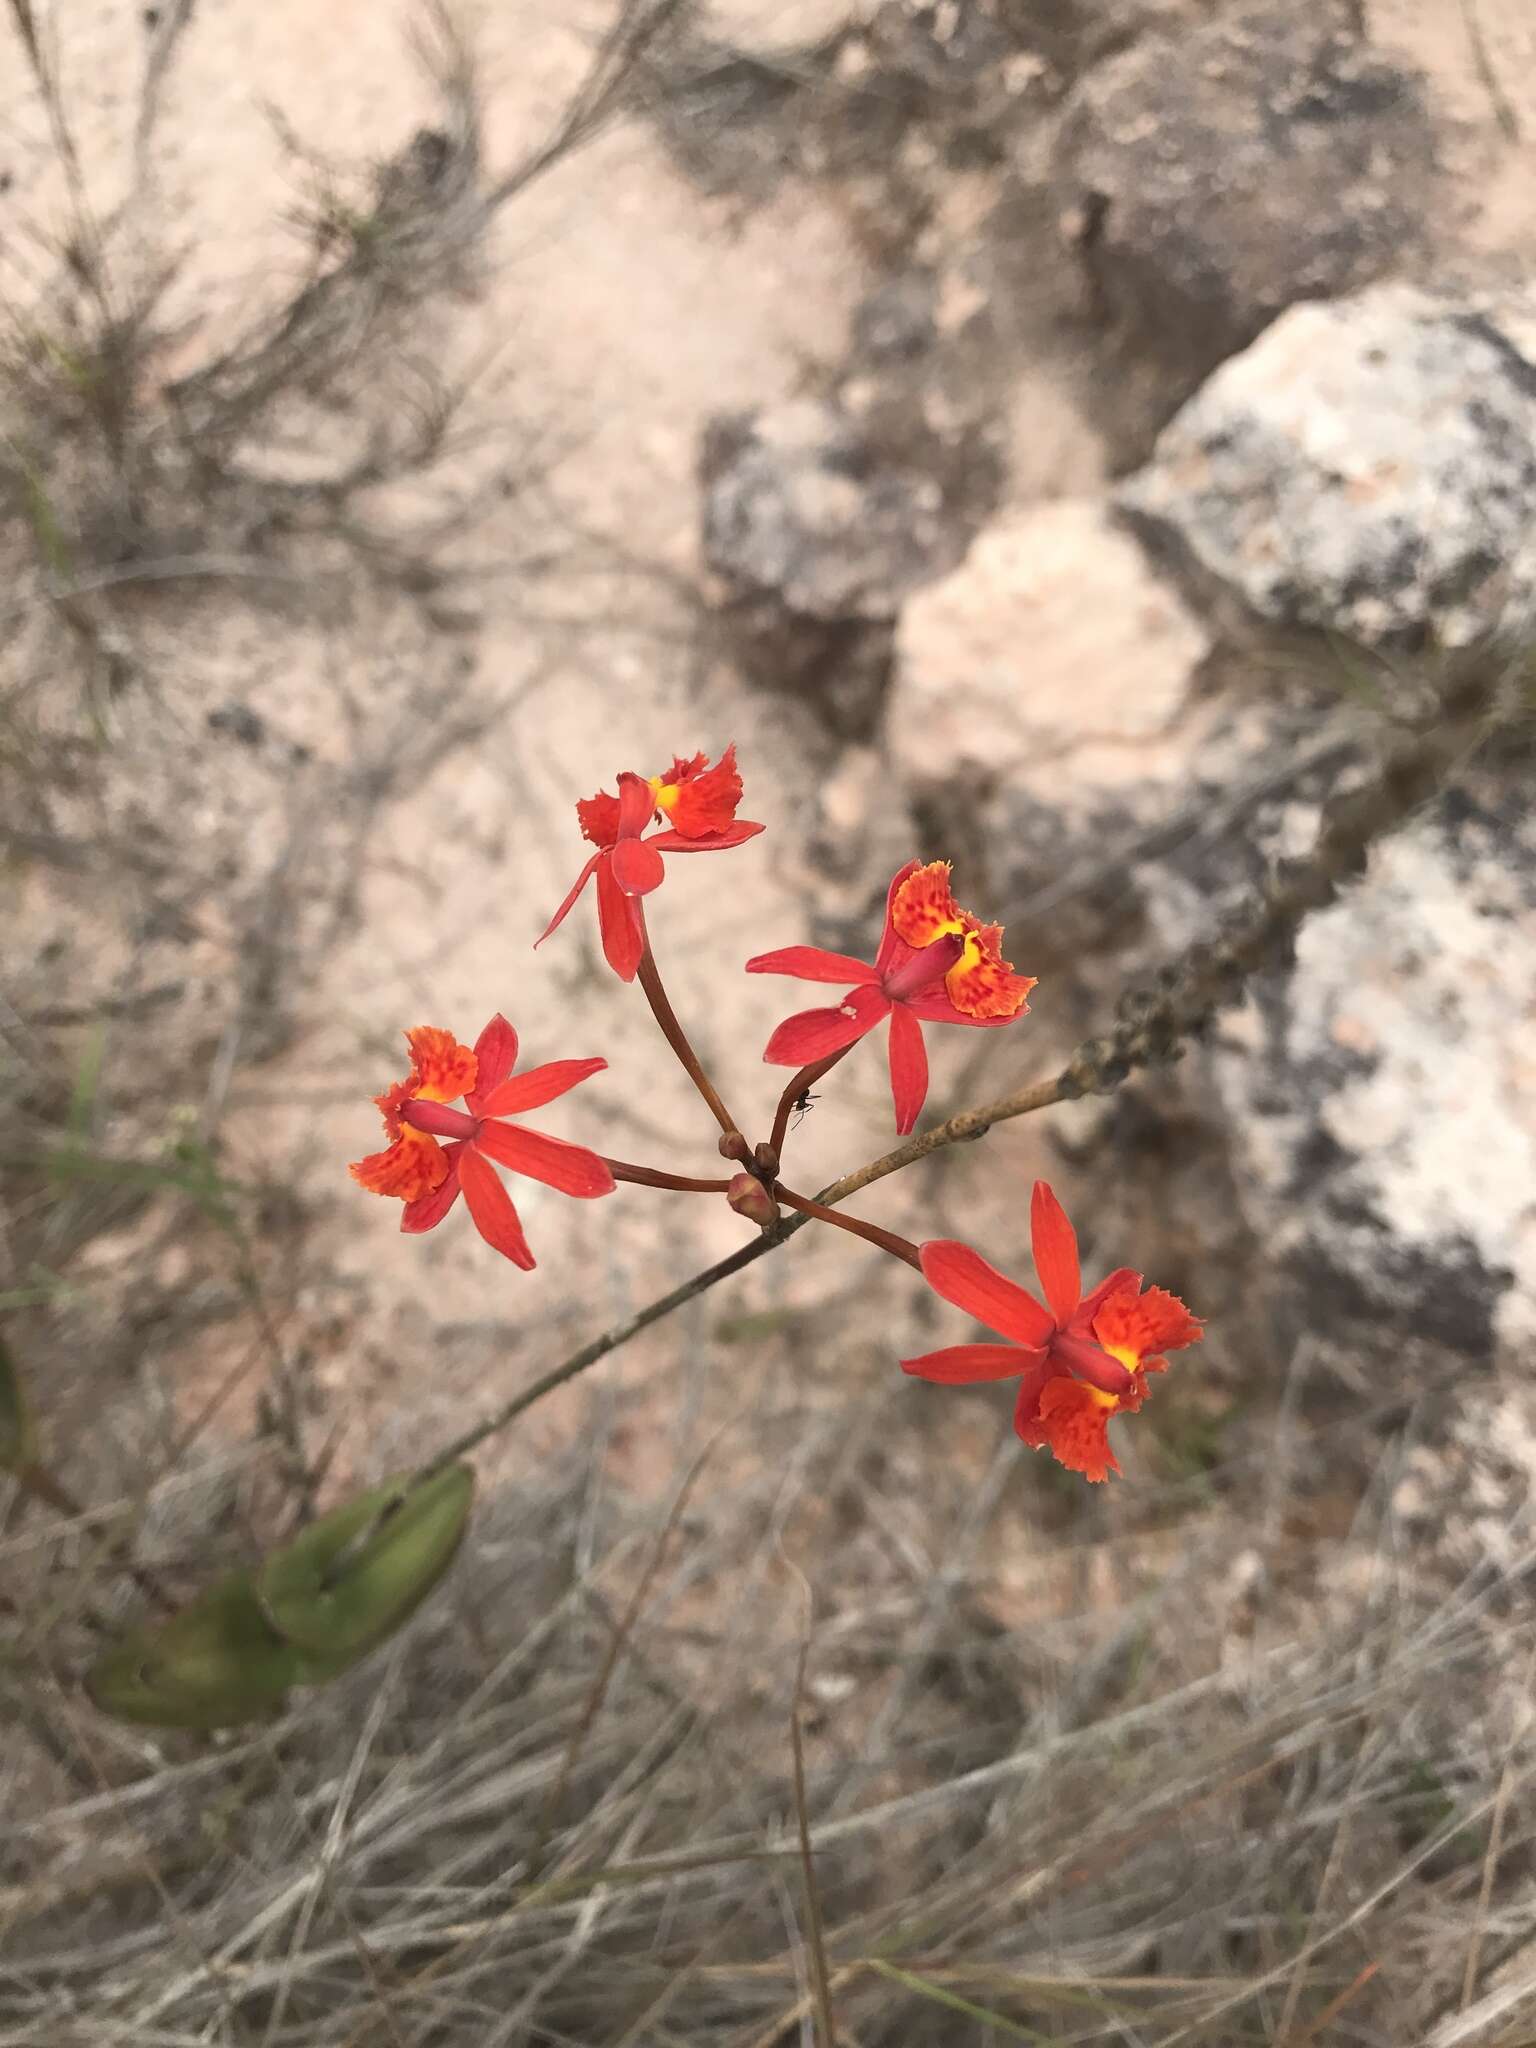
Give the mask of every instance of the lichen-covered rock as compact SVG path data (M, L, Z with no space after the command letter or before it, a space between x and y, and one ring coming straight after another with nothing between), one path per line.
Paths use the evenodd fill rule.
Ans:
M891 634L902 600L922 582L949 567L965 541L938 479L885 454L844 408L800 399L778 406L716 418L707 429L701 459L704 558L721 587L724 610L747 670L760 684L806 695L840 735L867 735L877 719L889 671Z
M1323 1334L1347 1354L1393 1364L1406 1394L1413 1360L1431 1349L1488 1368L1500 1343L1528 1345L1536 1333L1536 1053L1536 821L1513 775L1489 769L1468 776L1407 829L1376 846L1365 878L1301 928L1293 970L1258 987L1246 1007L1225 1021L1208 1062L1226 1117L1236 1185L1273 1277L1282 1348L1306 1331Z
M871 10L872 0L713 0L703 14L704 27L722 43L759 58L791 58L827 43L860 22Z
M1178 33L1203 19L1203 0L1032 0L1030 7L1015 14L1021 35L1064 78L1075 78L1092 65L1153 32Z
M703 540L707 566L739 591L767 593L801 616L827 621L894 618L903 596L933 572L949 546L940 491L929 479L881 463L848 417L832 406L798 399L779 406L717 418L708 428L700 467L704 489Z
M1250 0L1178 36L1148 35L1086 72L1076 89L1055 150L1055 192L1102 304L1140 343L1198 377L1248 341L1288 304L1358 288L1399 264L1423 227L1436 161L1434 131L1416 79L1379 59L1359 37L1356 8L1345 0Z
M1116 957L1140 914L1136 888L1123 870L1080 889L1071 882L1143 826L1150 826L1185 800L1192 742L1184 726L1196 678L1210 647L1205 629L1100 500L1063 500L1020 509L984 528L957 569L911 597L901 615L886 733L896 777L932 845L955 857L970 889L1018 928L1032 971L1057 974L1096 950ZM1070 1033L1071 997L1059 978L1051 1002L1058 1025ZM1058 914L1049 907L1065 882L1072 894Z
M1006 0L885 0L873 13L869 35L872 60L880 75L940 92L969 88L995 80L1016 46L1008 21Z
M1221 367L1163 431L1150 463L1121 487L1117 502L1267 621L1333 630L1362 643L1458 646L1525 628L1536 614L1536 296L1459 302L1400 285L1381 285L1336 303L1296 306L1239 356Z
M1294 964L1261 974L1176 1077L1150 1076L1099 1108L1076 1111L1078 1167L1097 1200L1146 1205L1126 1222L1132 1236L1169 1234L1213 1316L1251 1321L1242 1347L1251 1371L1283 1371L1302 1336L1323 1337L1343 1378L1368 1371L1385 1392L1438 1382L1536 1334L1536 820L1516 764L1496 760L1464 775L1413 823L1374 848L1366 875L1299 930ZM1218 649L1101 506L1070 502L1035 507L986 529L959 568L910 599L901 622L886 744L930 843L957 855L978 898L1007 923L1011 958L1042 978L1031 1027L1042 1057L1111 1021L1120 992L1148 980L1193 941L1210 939L1276 860L1308 853L1329 793L1362 770L1380 736L1346 695L1292 675L1255 692L1251 661ZM1127 1172L1140 1147L1157 1172Z

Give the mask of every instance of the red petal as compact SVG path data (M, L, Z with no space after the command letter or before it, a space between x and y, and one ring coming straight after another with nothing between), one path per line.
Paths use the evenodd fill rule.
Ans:
M460 1192L458 1164L463 1144L457 1143L444 1148L449 1164L448 1174L438 1188L405 1205L401 1220L401 1231L408 1233L421 1233L436 1227L450 1211Z
M1034 1260L1041 1287L1059 1326L1065 1327L1080 1303L1081 1272L1075 1231L1051 1187L1039 1179L1034 1184L1031 1207L1031 1235Z
M991 1328L1021 1344L1036 1348L1046 1345L1056 1330L1053 1317L1027 1290L1006 1277L969 1246L954 1240L933 1240L919 1246L921 1269L930 1286L943 1298L971 1314Z
M512 1201L491 1165L472 1148L467 1148L459 1161L459 1178L471 1216L482 1238L496 1250L524 1270L534 1269L535 1261L524 1236Z
M1038 1360L1038 1354L1017 1345L970 1344L949 1347L900 1362L904 1372L939 1384L964 1385L999 1381L1023 1373Z
M535 947L541 944L563 921L594 874L599 868L602 855L597 853L588 860L570 891L549 922L539 939L535 941Z
M619 889L611 871L612 855L600 855L597 864L597 893L600 933L604 954L616 974L626 982L634 979L646 943L637 904Z
M746 973L777 974L809 981L861 985L875 982L878 978L873 967L850 956L808 946L791 946L752 957L745 965Z
M645 828L655 813L655 796L648 781L630 772L624 772L618 776L619 793L618 840L637 837Z
M689 838L671 829L665 829L650 835L648 843L668 853L697 852L728 849L744 843L765 829L763 823L738 819L730 826L718 832Z
M845 1005L808 1010L785 1020L773 1033L763 1055L765 1062L796 1067L811 1064L854 1043L874 1028L890 1008L888 1001L873 985L852 990Z
M651 893L666 878L663 860L651 841L628 837L620 840L611 854L612 871L615 880L626 895L635 896Z
M892 879L888 891L883 929L875 964L878 974L882 977L898 962L908 957L914 949L908 947L895 931L893 919L894 904L898 890L916 870L920 863L914 859L905 864Z
M483 1154L518 1173L537 1180L573 1197L594 1198L613 1192L615 1181L605 1161L589 1149L519 1126L492 1121L483 1124L475 1144Z
M464 1097L469 1110L476 1115L484 1113L484 1099L510 1074L517 1058L519 1036L505 1017L498 1012L480 1034L474 1049L477 1062L476 1088Z
M1124 1291L1139 1293L1143 1278L1142 1274L1134 1269L1123 1267L1114 1270L1082 1299L1073 1318L1073 1329L1078 1334L1089 1334L1093 1318L1111 1295Z
M575 806L582 835L600 850L610 848L618 837L620 805L617 797L600 791L590 799L579 800Z
M928 1062L920 1023L902 1004L896 1003L891 1010L889 1041L889 1064L897 1134L905 1136L912 1130L926 1098L928 1087Z
M594 1058L551 1062L506 1079L478 1105L477 1113L485 1117L500 1117L539 1107L571 1090L593 1074L608 1067L605 1058Z

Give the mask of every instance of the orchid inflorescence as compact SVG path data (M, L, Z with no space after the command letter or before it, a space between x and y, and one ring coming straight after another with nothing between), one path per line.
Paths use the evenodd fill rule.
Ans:
M607 1196L621 1182L716 1196L769 1233L781 1228L781 1206L852 1233L914 1266L935 1294L996 1332L1002 1341L963 1342L901 1362L907 1374L947 1385L1018 1379L1014 1423L1019 1438L1094 1482L1119 1469L1106 1432L1111 1416L1139 1409L1169 1353L1200 1340L1203 1327L1176 1297L1122 1266L1084 1294L1074 1229L1048 1184L1036 1182L1031 1205L1032 1253L1043 1301L962 1242L940 1239L918 1244L789 1189L780 1174L790 1117L812 1088L863 1039L888 1022L888 1070L898 1134L914 1130L928 1091L925 1023L998 1030L1026 1016L1034 978L1017 974L1002 953L1003 932L955 903L948 862L909 860L890 880L882 932L873 961L799 944L752 956L744 970L842 988L841 1000L790 1015L768 1037L764 1061L794 1070L782 1093L769 1139L750 1144L700 1062L661 985L644 906L667 879L666 855L737 849L765 829L736 815L743 794L733 746L714 763L698 753L651 777L621 772L616 788L575 804L581 834L594 850L539 940L542 945L594 882L601 951L620 980L639 981L662 1031L720 1127L719 1153L737 1169L728 1177L693 1179L612 1159L508 1119L556 1100L607 1067L602 1057L562 1059L515 1073L519 1037L503 1016L494 1016L471 1047L435 1025L407 1031L411 1073L376 1098L389 1144L350 1168L364 1189L403 1201L402 1230L419 1234L441 1224L460 1196L482 1239L523 1270L536 1262L497 1166L583 1199Z

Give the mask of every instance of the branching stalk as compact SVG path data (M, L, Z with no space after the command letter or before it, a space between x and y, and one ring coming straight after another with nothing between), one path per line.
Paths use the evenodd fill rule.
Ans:
M604 1162L618 1181L673 1191L701 1193L725 1193L730 1187L730 1180L686 1177L605 1157Z
M703 1098L726 1137L741 1138L740 1128L730 1114L702 1065L672 1007L661 980L646 931L644 951L638 967L638 978L659 1026L676 1056ZM637 899L636 907L644 928L644 912Z
M779 1201L803 1215L835 1226L885 1250L914 1268L920 1270L918 1247L907 1239L863 1219L842 1214L818 1201L799 1194L778 1182L773 1190Z
M847 1046L819 1061L802 1068L793 1075L782 1093L776 1112L769 1143L776 1160L781 1159L790 1116L817 1082L851 1051L853 1047Z

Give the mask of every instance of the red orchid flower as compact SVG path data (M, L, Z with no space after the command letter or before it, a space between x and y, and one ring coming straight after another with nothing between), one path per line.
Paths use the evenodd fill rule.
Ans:
M1033 1448L1049 1448L1060 1463L1096 1482L1121 1469L1107 1441L1107 1420L1119 1410L1135 1411L1146 1396L1146 1374L1167 1370L1166 1353L1201 1340L1204 1328L1177 1297L1157 1287L1143 1289L1142 1275L1129 1268L1119 1268L1083 1297L1075 1231L1048 1183L1035 1182L1031 1208L1032 1246L1037 1273L1048 1307L960 1241L932 1240L918 1248L924 1276L936 1293L1002 1334L1009 1342L956 1345L901 1362L907 1373L942 1384L973 1384L1020 1376L1014 1429Z
M593 1151L499 1119L553 1101L608 1065L603 1058L555 1061L513 1076L519 1037L499 1013L485 1027L472 1049L456 1041L451 1031L429 1026L406 1031L412 1074L375 1098L391 1141L388 1148L351 1165L349 1172L366 1190L404 1200L401 1229L415 1234L437 1227L462 1191L473 1222L485 1241L525 1271L535 1266L512 1201L491 1163L499 1164L574 1197L591 1198L611 1193L616 1183L605 1161ZM464 1111L447 1106L462 1095Z
M743 786L731 744L712 768L702 752L688 759L676 756L666 773L646 779L626 771L618 776L618 797L602 792L575 805L582 835L597 848L536 944L541 944L565 918L589 881L596 876L599 928L605 957L622 980L633 980L645 948L644 926L638 899L656 889L665 877L661 854L721 850L739 845L765 829L761 824L735 818ZM643 838L646 827L659 815L670 828Z
M890 883L884 928L874 964L814 947L794 946L756 956L746 963L746 972L780 974L809 981L855 983L839 1006L802 1011L778 1026L764 1051L765 1062L794 1067L808 1066L840 1052L890 1017L889 1062L897 1131L904 1136L914 1127L928 1090L928 1067L921 1020L993 1029L1026 1013L1035 978L1016 975L1001 954L1002 926L985 925L956 904L950 889L950 864L942 861L923 865L912 859Z

